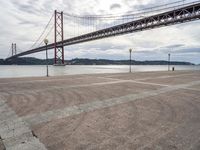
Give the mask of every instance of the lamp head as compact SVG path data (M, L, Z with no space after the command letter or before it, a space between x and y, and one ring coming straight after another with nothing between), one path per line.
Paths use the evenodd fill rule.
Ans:
M130 54L132 51L132 49L129 49Z
M44 39L44 42L47 46L48 42L48 39Z

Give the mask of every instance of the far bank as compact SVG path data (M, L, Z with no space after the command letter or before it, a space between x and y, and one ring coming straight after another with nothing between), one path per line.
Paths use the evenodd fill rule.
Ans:
M76 58L74 59L65 61L66 65L128 65L130 64L130 60L117 60L99 59L94 59L80 58ZM24 57L20 58L16 58L11 60L4 61L6 60L0 59L0 65L44 65L46 64L46 60L44 59L39 59L31 57ZM164 60L139 61L133 60L131 62L132 65L168 65L169 62ZM194 64L189 62L175 61L171 61L170 64L173 65L194 65ZM48 62L49 65L53 65L54 63L54 59L49 59Z

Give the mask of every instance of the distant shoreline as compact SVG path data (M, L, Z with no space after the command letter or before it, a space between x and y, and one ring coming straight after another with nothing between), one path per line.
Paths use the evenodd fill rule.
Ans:
M66 65L128 65L130 64L130 60L117 60L99 59L91 59L79 58L75 58L77 59L67 60L65 61ZM7 61L0 59L0 65L44 65L46 64L46 60L44 59L39 59L31 57L23 57L21 58L17 58ZM162 60L143 61L138 61L132 60L132 65L168 65L168 61ZM195 65L195 64L188 62L171 61L170 64L171 65ZM53 65L54 63L54 59L49 59L48 61L49 65Z

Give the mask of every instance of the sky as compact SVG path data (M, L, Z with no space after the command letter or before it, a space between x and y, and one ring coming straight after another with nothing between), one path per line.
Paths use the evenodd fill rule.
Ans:
M144 11L148 8L173 2L177 2L177 0L100 0L25 0L9 0L3 1L0 1L0 7L1 11L0 16L1 20L0 25L0 58L6 58L10 53L12 43L16 43L18 51L24 51L29 50L42 32L52 15L55 9L68 14L85 16L83 15L105 15L110 14L115 15L128 14L133 12ZM141 61L146 60L167 60L168 53L171 53L171 59L174 61L186 61L198 64L200 64L200 41L199 43L200 35L200 20L192 22L149 30L125 35L121 36L108 38L75 45L65 47L65 59L81 58L102 59L111 59L120 60L129 58L129 49L133 48L133 59ZM64 22L64 35L65 39L72 37L85 32L96 29L92 24L83 24L83 22L71 18L65 17ZM32 54L27 56L31 57L44 58L46 54L43 52ZM48 37L50 42L53 42L53 31ZM49 50L49 55L53 58L54 54L53 50ZM196 0L187 0L181 3L191 2ZM108 21L107 24L112 25L113 22ZM51 21L49 28L53 25L53 21ZM103 22L99 22L99 28L101 23L103 24Z

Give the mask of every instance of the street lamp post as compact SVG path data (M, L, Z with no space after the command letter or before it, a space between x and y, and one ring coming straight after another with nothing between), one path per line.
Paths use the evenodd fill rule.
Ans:
M171 54L168 54L168 71L170 71L170 58Z
M49 76L48 65L48 53L47 49L48 39L44 39L44 42L46 46L46 66L47 72L46 76L48 77Z
M129 71L131 74L132 70L131 66L132 64L132 54L131 56L132 52L132 49L129 49L130 55L130 66Z

